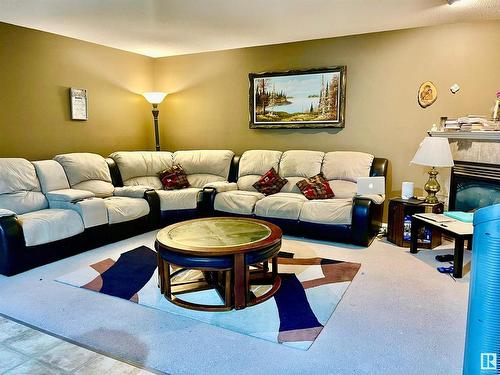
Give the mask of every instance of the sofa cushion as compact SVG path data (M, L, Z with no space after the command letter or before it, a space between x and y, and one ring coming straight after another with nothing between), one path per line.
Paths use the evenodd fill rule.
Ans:
M256 202L254 211L255 215L262 217L278 218L294 220L298 220L303 204L308 200L302 194L290 193L280 193L282 192L266 197Z
M181 165L188 177L189 184L193 187L201 188L208 183L218 181L226 181L229 175L229 171L234 153L228 150L194 150L190 151L178 151L173 154L173 163Z
M42 192L47 193L51 191L58 190L69 189L70 187L69 183L64 170L62 166L57 161L53 160L43 160L41 161L36 161L32 162L36 170L37 175L40 182Z
M109 224L114 224L134 220L149 214L150 210L149 206L146 200L141 198L117 197L109 197L104 200L108 214L108 220Z
M355 182L342 180L332 180L328 181L331 188L334 193L335 197L334 198L344 199L347 198L352 199L357 193L357 185Z
M252 215L254 211L255 204L265 196L262 193L242 190L235 190L226 192L218 193L215 198L214 207L215 210L225 212L244 215Z
M270 195L278 193L282 188L289 180L280 177L273 167L262 176L252 185L256 190L265 195Z
M186 189L172 190L158 190L157 193L159 197L160 201L160 207L162 211L172 210L193 209L197 208L198 196L201 189L197 188L184 188Z
M105 181L95 180L85 181L72 186L73 189L84 190L90 191L90 192L94 193L96 197L104 198L112 196L114 192L114 186L110 183Z
M188 182L186 174L181 165L173 165L173 166L164 170L159 172L158 174L163 186L165 190L172 190L186 188L190 186L189 182Z
M319 199L329 199L334 197L334 194L328 182L324 177L322 173L320 173L314 176L300 181L296 184L302 193L308 200Z
M323 161L322 172L327 180L344 180L356 182L358 177L369 177L372 163L374 158L374 156L370 154L360 152L340 151L326 153Z
M146 191L150 190L153 188L146 186L132 185L134 186L131 186L115 187L114 194L114 196L118 196L136 198L144 198L145 196Z
M71 187L75 189L86 190L93 192L98 197L108 197L112 195L114 190L108 165L103 157L97 154L87 153L72 153L54 156L54 159L61 164L65 172Z
M32 246L39 245L63 239L68 238L83 232L84 228L83 222L80 216L76 211L60 209L42 209L44 210L35 211L19 215L18 218L22 226L25 240L26 246Z
M303 204L299 219L301 221L322 224L351 224L352 209L353 203L352 199L328 199L326 200L314 200L308 201Z
M240 159L239 164L238 179L237 183L240 190L252 191L256 191L252 185L264 174L272 168L274 168L279 174L279 163L282 153L281 151L263 150L251 150L243 153Z
M45 197L41 192L40 184L34 166L28 160L20 158L0 158L0 208L11 210L17 214L23 214L32 211L40 210L48 207L48 203Z
M150 186L156 189L162 189L162 185L158 176L158 172L172 167L173 163L173 153L164 151L123 151L111 153L110 157L116 162L120 172L124 186L135 186L139 185L146 186Z
M297 182L303 179L317 175L321 170L321 166L323 161L324 153L316 151L294 150L284 152L281 158L279 166L279 175L288 179L288 183L283 187L282 192L292 192L300 194L300 191L296 185Z
M10 210L6 209L4 209L0 208L0 218L3 217L16 216L16 213Z

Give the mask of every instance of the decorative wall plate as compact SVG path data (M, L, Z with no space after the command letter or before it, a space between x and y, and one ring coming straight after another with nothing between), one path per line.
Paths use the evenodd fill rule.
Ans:
M437 97L437 90L435 86L432 82L428 81L422 83L418 91L418 101L419 105L423 108L425 108L431 105L436 101Z

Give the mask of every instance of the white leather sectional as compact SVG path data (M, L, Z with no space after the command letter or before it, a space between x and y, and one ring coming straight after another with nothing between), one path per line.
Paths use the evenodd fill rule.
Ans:
M239 157L229 150L193 150L174 152L126 151L113 153L106 159L99 155L88 153L73 153L58 155L52 160L30 161L19 158L0 158L0 274L11 275L111 241L120 239L173 222L189 218L211 215L241 215L261 218L277 223L287 233L368 246L381 224L384 196L356 196L356 178L364 176L386 176L387 161L362 152L327 152L296 150L287 151L251 150ZM325 175L335 195L333 199L307 200L296 186L297 181L321 173ZM178 190L164 190L157 173L179 163L187 174L190 187ZM289 182L277 193L266 197L251 186L272 167Z

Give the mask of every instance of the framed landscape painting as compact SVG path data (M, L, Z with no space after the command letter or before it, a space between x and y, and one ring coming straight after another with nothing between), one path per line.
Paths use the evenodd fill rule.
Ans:
M282 72L249 73L250 87L249 94L250 128L344 128L346 66L337 66L336 67Z

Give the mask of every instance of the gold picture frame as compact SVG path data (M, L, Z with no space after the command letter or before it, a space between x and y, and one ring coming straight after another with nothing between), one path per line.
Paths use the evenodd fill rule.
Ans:
M329 128L344 128L345 118L346 66L336 66L324 68L301 70L292 70L280 72L249 73L249 127L253 129L261 128L266 129Z

